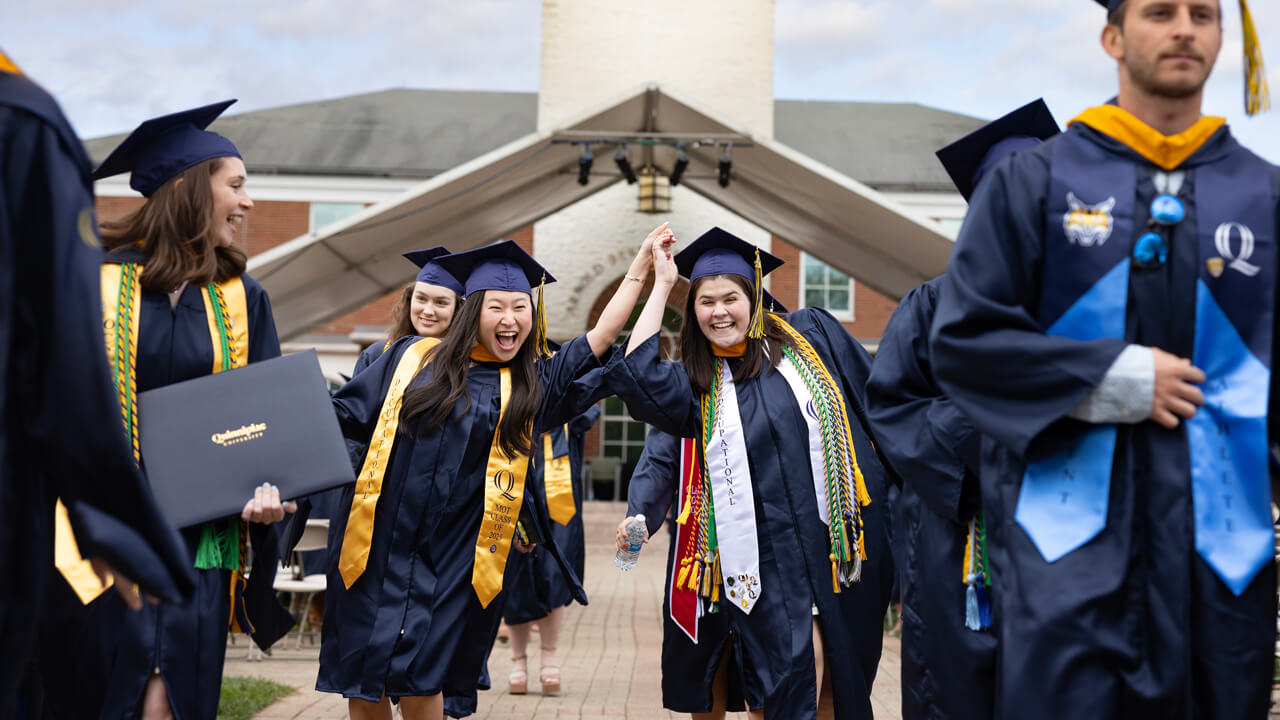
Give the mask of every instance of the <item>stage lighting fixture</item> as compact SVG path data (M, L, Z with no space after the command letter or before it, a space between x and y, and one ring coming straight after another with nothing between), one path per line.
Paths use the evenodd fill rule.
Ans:
M719 159L718 168L718 184L723 188L727 188L729 184L732 167L732 160L728 145L725 145Z
M578 184L585 186L589 183L589 177L594 158L590 150L589 146L585 146L579 160L578 180Z
M630 164L625 145L620 145L614 156L614 161L628 184L633 184L637 182L637 176Z
M672 171L669 177L670 186L678 186L684 173L688 167L690 161L689 157L684 151L681 145L676 156Z

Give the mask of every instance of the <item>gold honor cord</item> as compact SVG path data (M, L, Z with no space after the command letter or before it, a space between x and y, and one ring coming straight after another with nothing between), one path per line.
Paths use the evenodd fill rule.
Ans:
M428 352L441 342L435 338L423 338L410 345L399 360L382 405L356 485L340 551L339 568L345 587L350 588L366 569L373 535L376 505L379 499L386 468L391 456L398 429L400 410L404 394L409 384L425 365L424 361Z
M472 584L482 607L487 607L501 590L509 551L523 495L529 457L525 455L507 456L499 445L499 433L495 430L485 476L485 496L484 513L476 542ZM511 391L510 369L503 366L500 370L500 402L499 427L508 403Z
M101 266L101 296L103 307L103 326L106 352L118 398L123 425L129 436L136 463L140 457L136 424L135 362L139 322L137 306L141 265L108 263ZM59 498L55 510L55 566L83 604L87 605L113 584L113 579L103 584L79 550L65 505ZM119 322L121 316L127 320L123 327Z
M201 294L204 304L214 353L213 372L245 366L248 359L248 334L247 301L242 279L237 277L220 284L210 284L203 288Z
M567 525L577 512L573 495L571 465L569 455L555 457L552 438L549 433L544 436L544 447L546 496L550 518L561 525ZM567 439L568 429L566 424L564 431Z

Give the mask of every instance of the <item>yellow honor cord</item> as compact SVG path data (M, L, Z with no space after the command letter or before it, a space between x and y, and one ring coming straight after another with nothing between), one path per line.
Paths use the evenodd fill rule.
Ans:
M376 506L379 499L386 467L390 459L397 433L403 396L409 384L422 368L428 352L441 341L434 338L423 338L408 346L397 365L381 408L357 482L341 546L339 568L345 587L350 588L366 569L373 534Z
M247 301L242 279L237 277L222 283L209 285L200 292L204 302L214 355L213 372L245 366L248 360L248 334ZM222 342L224 335L228 341L230 358L223 357Z
M539 357L548 358L553 354L548 344L545 299L545 273L541 279L537 290L536 305L536 349Z
M120 406L122 423L129 438L136 463L140 458L136 418L135 365L139 322L138 304L140 265L107 263L101 266L100 274L105 348ZM103 584L79 550L65 505L58 499L55 510L55 565L84 605L90 603L113 583ZM126 329L118 326L122 316L128 324Z
M487 608L501 590L511 543L522 501L529 458L523 454L509 457L503 452L499 440L499 433L496 427L484 479L484 512L475 546L472 585L482 606ZM500 410L498 422L499 427L508 404L511 391L511 374L509 368L503 367L500 371Z
M551 519L561 525L566 525L577 514L573 493L571 463L568 455L558 457L554 455L552 435L548 432L544 437L544 455L545 465L544 476L547 505ZM566 424L564 431L567 437L568 429Z

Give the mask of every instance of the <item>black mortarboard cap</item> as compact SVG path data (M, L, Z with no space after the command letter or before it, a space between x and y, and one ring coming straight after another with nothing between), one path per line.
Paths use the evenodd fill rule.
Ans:
M786 315L791 311L787 308L766 290L762 290L763 303L766 311L780 315Z
M237 100L232 99L147 120L140 125L121 143L93 173L95 180L127 172L131 172L130 187L148 197L167 181L188 168L210 159L221 157L241 157L231 140L204 129Z
M1125 0L1094 0L1100 5L1106 8L1108 13L1114 12Z
M451 274L435 261L451 253L443 246L437 246L432 248L407 252L402 255L420 268L415 281L448 288L458 295L464 294L464 286Z
M763 277L784 263L781 259L718 227L713 227L675 256L674 260L680 273L692 282L704 277L727 274L735 274L746 278L752 289L752 312L747 331L747 338L758 339L764 336L763 316L766 308L764 300Z
M937 155L956 187L966 200L970 199L981 177L994 165L1012 153L1035 146L1060 133L1059 126L1042 99L1037 99L937 151Z
M436 262L464 285L465 297L479 290L499 290L531 293L534 286L555 282L555 278L531 256L512 240L505 240L500 242L473 250L440 257Z
M751 281L755 279L754 261L757 251L761 260L761 277L782 265L784 261L746 241L718 227L714 227L704 233L674 257L679 272L692 282L703 277L725 274L737 274Z

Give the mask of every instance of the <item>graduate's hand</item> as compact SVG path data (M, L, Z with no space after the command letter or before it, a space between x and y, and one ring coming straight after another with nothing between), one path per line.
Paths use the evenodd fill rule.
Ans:
M628 273L634 277L644 277L652 267L652 247L664 241L674 241L674 234L669 228L669 222L664 222L649 233L645 238L630 268Z
M94 557L90 559L90 564L93 571L103 585L114 581L113 587L131 610L139 610L142 606L142 597L137 586L133 581L117 572L109 563L102 559ZM158 599L147 595L146 600L153 604L158 603Z
M241 518L247 522L266 524L283 520L286 514L296 512L298 506L294 501L281 502L279 491L278 487L265 482L263 485L255 489L254 497L246 503L245 507L242 511Z
M630 547L630 540L626 532L627 526L635 519L635 515L623 519L618 525L616 536L616 550L621 551ZM646 536L643 544L647 544L649 537L646 525Z
M519 533L514 533L512 540L512 544L515 549L522 553L527 553L531 551L536 547L536 543L524 543L520 537Z
M674 236L663 238L653 244L652 253L656 283L668 287L673 287L679 276L678 270L673 258L671 250L674 243Z
M1153 347L1155 380L1150 419L1168 429L1175 429L1182 419L1190 418L1204 402L1203 393L1197 385L1205 382L1206 376L1202 370L1193 366L1189 360Z

